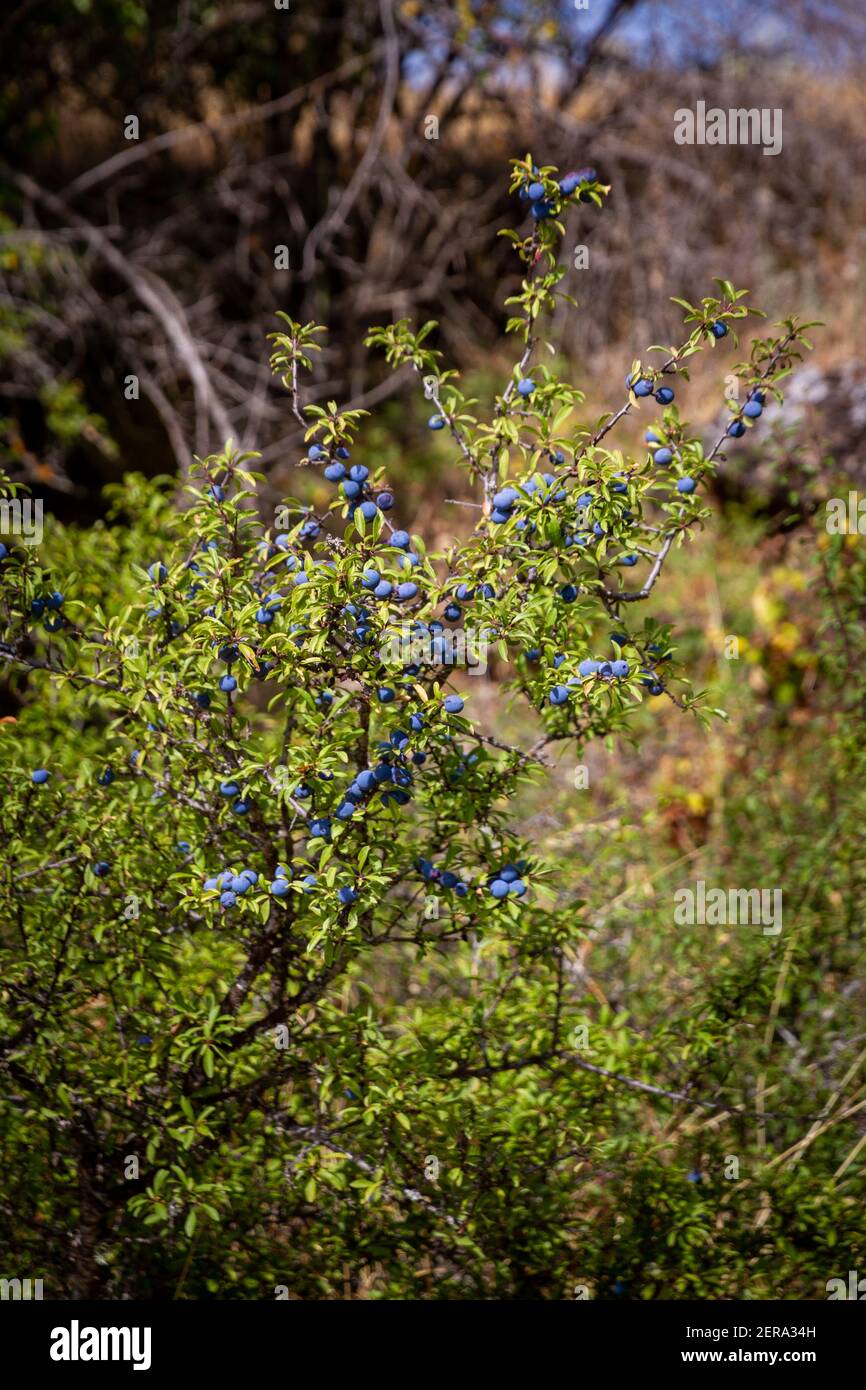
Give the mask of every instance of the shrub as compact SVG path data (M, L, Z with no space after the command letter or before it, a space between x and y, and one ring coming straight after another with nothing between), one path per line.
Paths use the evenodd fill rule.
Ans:
M722 1073L704 1096L700 1075L734 1046L743 1010L768 987L757 967L733 1009L722 992L643 1033L587 990L576 951L587 932L580 901L557 894L559 869L514 829L512 802L524 782L541 777L551 748L629 733L642 700L665 699L706 722L713 714L678 663L673 631L640 611L676 551L709 516L700 492L734 427L760 428L759 412L807 343L793 318L734 366L741 398L726 432L706 453L678 409L691 356L708 347L727 353L750 312L730 281L685 311L686 337L631 364L620 404L596 422L576 423L582 393L556 373L541 333L563 272L555 257L569 201L602 204L608 191L589 170L562 181L528 159L514 162L512 192L534 183L526 231L508 233L524 272L506 329L518 348L508 384L482 413L430 345L435 325L374 328L368 343L422 379L434 427L461 459L474 495L474 529L438 554L401 526L399 498L363 449L365 411L303 405L301 383L324 330L285 319L271 356L306 432L306 463L328 477L335 499L323 515L290 498L263 520L254 457L232 448L197 462L178 506L174 483L133 478L112 490L109 519L83 532L50 524L42 548L12 542L0 563L4 655L20 709L3 733L2 1022L4 1165L10 1204L34 1219L7 1216L7 1247L58 1296L340 1296L346 1288L391 1296L569 1297L576 1282L616 1297L669 1231L687 1288L699 1281L716 1216L712 1202L666 1168L645 1110L734 1106ZM492 650L508 668L510 693L530 707L540 732L526 747L479 727L465 661ZM617 424L639 409L651 424L650 449L634 458L611 446ZM610 1212L622 1200L628 1212L614 1251ZM7 514L21 496L6 482Z

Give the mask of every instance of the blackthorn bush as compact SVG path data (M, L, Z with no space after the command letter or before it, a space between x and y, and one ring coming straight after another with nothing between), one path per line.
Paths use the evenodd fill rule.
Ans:
M365 447L365 410L304 404L303 383L325 330L286 319L272 338L272 361L306 434L305 466L321 471L334 493L324 513L289 497L267 518L257 503L256 456L233 448L197 461L178 502L173 482L134 476L110 490L110 517L83 532L49 523L40 548L10 540L0 548L1 649L17 711L3 731L0 1041L5 1174L27 1230L16 1229L18 1264L42 1271L57 1296L269 1296L278 1284L312 1296L342 1291L345 1268L377 1270L378 1287L396 1297L436 1288L441 1296L567 1296L576 1277L606 1279L604 1252L578 1240L570 1215L583 1164L616 1165L616 1115L654 1090L646 1051L606 1009L592 1019L596 1040L590 1062L571 1041L596 1004L573 971L585 929L580 903L556 898L556 868L513 828L511 801L524 781L542 777L549 749L629 732L642 700L665 699L705 721L712 716L677 659L675 633L641 611L678 551L710 517L703 491L729 436L760 426L761 409L808 344L793 318L731 365L744 405L708 451L685 420L690 360L705 348L728 353L753 310L729 280L685 313L683 340L649 347L606 415L581 422L582 392L556 371L543 324L559 300L561 218L574 200L602 207L608 191L591 169L563 177L529 159L514 161L511 186L527 226L507 233L523 271L506 326L516 360L501 393L484 406L466 396L432 344L435 324L374 327L367 341L394 369L413 368L472 490L474 528L437 554L406 529L399 494ZM508 664L508 689L538 721L534 740L519 748L480 726L463 658L467 644ZM651 426L647 449L631 456L613 443L618 424L638 411ZM712 1030L676 1041L688 1053L719 1042ZM676 1105L679 1085L654 1088Z

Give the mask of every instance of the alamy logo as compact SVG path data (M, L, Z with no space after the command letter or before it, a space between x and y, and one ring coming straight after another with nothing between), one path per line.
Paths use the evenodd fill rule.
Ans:
M722 145L762 144L764 155L777 155L782 149L782 129L783 113L781 108L735 108L727 110L716 108L707 109L705 101L699 100L694 111L689 108L678 109L674 114L674 139L677 144Z
M51 1333L50 1358L55 1361L132 1361L134 1371L149 1369L151 1364L151 1329L147 1327L80 1327L78 1320L72 1320L70 1327L55 1327Z
M27 545L35 545L41 543L43 532L43 503L41 499L17 498L0 500L0 535L18 535Z
M39 1301L43 1300L43 1280L26 1278L22 1280L18 1278L8 1279L0 1279L0 1301L12 1300Z
M707 888L704 880L698 880L693 888L678 889L674 896L675 907L674 920L677 925L762 925L762 935L777 936L782 928L782 889L737 889Z
M861 498L856 491L849 491L847 500L840 498L831 498L826 502L825 530L830 534L847 534L851 535L866 534L866 498Z
M451 629L432 624L428 627L407 628L389 634L380 649L380 658L383 662L425 666L451 665L466 669L472 675L483 675L487 669L487 638L483 630L471 629Z
M825 1285L828 1295L828 1301L850 1300L859 1301L866 1301L866 1278L858 1278L858 1271L849 1269L847 1285L844 1279L840 1277L830 1279Z

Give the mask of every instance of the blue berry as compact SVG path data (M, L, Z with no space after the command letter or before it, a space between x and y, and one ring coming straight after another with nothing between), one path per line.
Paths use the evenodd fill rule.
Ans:
M683 477L678 480L676 485L677 491L683 494L690 494L695 491L697 484L694 478L687 477Z
M535 389L535 382L530 378L523 378L518 382L517 389L518 394L523 397L527 397L531 395Z
M727 335L728 331L727 325L722 321L716 321L710 324L710 330L716 339L721 339Z
M290 891L290 885L287 879L282 877L277 877L270 885L270 893L275 897L284 897L288 895Z
M661 404L666 406L674 400L674 392L672 388L666 386L662 386L657 389L655 393L655 399Z
M49 771L43 768L40 768L31 773L31 778L32 782L37 785L45 784L49 779L51 775Z
M447 713L455 714L461 712L464 707L464 700L459 696L455 694L447 695L443 703L443 707Z
M632 389L637 397L646 397L651 395L653 391L653 382L646 378L640 378L634 385Z
M654 462L660 466L668 466L673 460L673 454L670 448L665 447L657 450L654 456Z
M428 428L435 431L444 428L446 422L441 414L433 414L428 420Z

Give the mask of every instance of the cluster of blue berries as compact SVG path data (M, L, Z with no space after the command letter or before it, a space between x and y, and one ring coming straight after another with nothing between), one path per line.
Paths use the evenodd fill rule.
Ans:
M766 397L764 392L760 390L753 390L742 408L728 426L726 432L730 437L739 438L746 432L745 420L757 420L762 415Z
M259 877L257 872L247 868L239 870L231 869L225 870L215 877L206 878L204 884L205 891L220 892L220 904L225 908L233 907L239 897L246 893L257 884Z
M598 518L590 523L588 513L595 500L592 491L586 491L577 498L575 518L571 524L578 528L589 526L589 529L577 529L565 535L564 544L566 548L578 547L583 548L599 541L606 535L606 527ZM611 483L611 493L616 494L628 494L628 483L624 480L625 474L617 474L618 481ZM633 553L625 553L616 558L617 563L627 566L637 565L639 557ZM560 595L568 602L573 602L577 595L574 586L568 585L560 589ZM626 507L621 514L622 523L627 523L634 519L634 513Z
M235 814L244 815L248 813L251 808L252 803L248 797L242 797L239 784L232 779L221 781L219 788L220 795L228 799L232 799L232 809Z
M362 572L361 585L373 598L380 601L389 600L404 603L415 599L419 592L419 585L411 580L394 582L383 575L380 570L370 566ZM410 540L407 532L395 531L391 538L391 544L401 551L405 550ZM410 568L417 563L417 557L411 554L406 554L401 557L401 563L406 567L407 561Z
M65 599L64 595L58 591L53 591L44 597L35 597L31 602L30 608L32 616L38 619L45 614L44 625L47 631L52 632L58 631L63 628L64 622L61 612Z
M652 430L648 430L645 436L645 441L652 451L654 464L661 467L666 467L674 462L674 451ZM686 475L676 480L676 490L683 495L691 495L697 489L697 481L693 478Z
M342 822L350 821L378 793L381 804L403 806L410 802L413 775L409 760L410 734L398 728L392 732L389 739L377 741L378 759L374 765L362 770L343 793L333 817ZM311 836L330 840L332 824L330 816L316 816L309 819L308 826ZM295 788L294 796L303 802L313 794L308 786L302 784ZM420 732L424 725L421 715L413 714L408 718L412 732ZM416 766L422 765L427 755L423 751L417 750L411 754L411 762ZM379 694L387 693L394 694L382 688Z
M223 871L215 876L206 878L203 884L205 891L219 893L219 904L225 909L233 907L239 898L246 894L259 883L260 879L258 872L248 868L239 869L233 868ZM276 867L273 880L267 885L270 895L279 900L287 897L291 891L291 883L294 878L294 872L291 866L280 863ZM347 885L337 890L340 904L347 905L357 900L358 894L354 887ZM302 892L309 894L313 892L318 882L317 874L310 872L299 880Z
M509 896L523 897L528 887L521 876L526 870L526 861L520 860L516 864L508 863L500 869L490 874L487 881L488 891L494 899L500 901Z
M350 518L358 509L366 521L372 521L378 513L390 511L394 504L393 492L386 488L375 490L369 485L369 471L364 465L354 464L347 467L351 452L344 446L337 446L332 458L326 449L316 443L308 448L308 457L311 462L325 462L324 476L328 481L339 485L347 502Z
M671 404L676 396L672 387L664 386L656 387L654 382L651 378L645 377L634 378L630 373L625 379L626 387L634 392L638 398L644 398L653 395L660 405L666 406Z
M630 673L629 661L620 658L612 661L586 658L579 664L578 675L564 684L558 684L551 689L548 697L551 705L558 706L567 703L573 689L587 679L595 677L608 681L626 679ZM560 653L554 660L554 666L561 665L565 657ZM536 648L526 654L531 659L537 659Z
M547 191L543 182L537 176L537 170L533 170L533 177L525 179L519 189L520 200L529 202L532 216L538 221L543 220L559 212L563 200L576 193L579 200L583 195L583 185L593 183L598 176L593 168L585 168L567 172L556 185L554 190Z
M294 877L294 873L290 865L278 864L274 873L274 877L269 886L269 891L272 896L278 899L286 898L290 892L290 884ZM301 884L302 890L307 893L312 892L317 883L317 875L310 873L303 877Z
M548 473L531 476L526 483L522 484L520 490L508 485L496 493L492 500L491 522L498 525L508 522L514 514L516 508L531 497L540 496L541 500L557 502L564 500L567 495L566 489L558 487L555 475ZM521 517L517 524L517 530L534 530L534 524Z
M440 886L449 891L453 890L458 897L466 897L469 892L469 885L450 870L440 870L428 859L421 857L417 862L421 875L426 882Z
M659 661L663 659L661 646L655 644L651 644L647 647L647 651L650 656L647 666L640 669L641 684L654 696L658 696L664 693L665 686L656 668Z
M496 594L494 587L488 583L482 583L475 588L464 582L460 582L455 589L455 598L461 602L468 602L475 598L490 599L495 598Z

